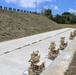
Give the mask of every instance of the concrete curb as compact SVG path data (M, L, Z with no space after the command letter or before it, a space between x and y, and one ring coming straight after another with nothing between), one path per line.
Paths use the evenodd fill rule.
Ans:
M76 50L76 36L73 41L72 40L71 44L69 44L61 54L48 66L40 75L64 75L64 74L68 68L72 60L74 54Z

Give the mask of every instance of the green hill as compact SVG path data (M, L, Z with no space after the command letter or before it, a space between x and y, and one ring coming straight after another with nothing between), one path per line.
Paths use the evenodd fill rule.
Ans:
M26 13L16 12L5 10L0 9L0 41L3 41L13 39L22 37L31 35L40 33L52 30L60 28L59 27L59 25L56 25L58 24L41 15L34 14L30 14Z

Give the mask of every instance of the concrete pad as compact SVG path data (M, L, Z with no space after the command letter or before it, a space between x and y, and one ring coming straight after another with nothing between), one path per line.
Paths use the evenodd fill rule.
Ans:
M44 33L31 36L26 37L13 40L9 41L3 42L0 43L0 55L1 55L7 52L7 51L11 51L18 48L31 44L35 42L38 42L40 40L46 39L46 38L54 36L67 31L70 30L72 30L72 28L65 28L63 29L57 30Z
M69 36L70 32L74 30L75 29L71 29L68 31L67 29L63 29L60 31L64 30L64 33L58 34L54 36L52 36L50 37L48 36L53 34L53 35L56 33L54 32L51 34L50 34L47 35L48 34L46 33L47 34L45 35L42 34L41 38L43 35L43 38L46 38L46 36L46 35L50 38L48 38L43 40L44 41L38 41L38 42L25 47L23 47L20 49L15 50L10 52L6 54L1 55L0 58L0 67L1 65L0 71L0 75L23 75L23 72L28 69L29 63L28 62L30 58L30 54L34 51L39 50L41 56L41 60L45 61L45 63L46 69L53 61L47 58L47 55L49 50L48 49L51 42L52 41L56 41L57 47L59 46L60 41L60 37L65 36L66 38L66 42L67 40L69 45L71 41L69 40ZM9 47L7 46L6 50L3 51L6 51L8 47L9 49L10 50L11 49L12 51L12 47L13 49L15 48L17 48L15 47L13 48L12 45L13 45L14 47L13 43L9 41L8 42L9 44L12 43L11 47L10 45ZM18 41L22 43L21 39ZM17 47L18 47L20 46L18 44L15 45L18 45ZM59 52L62 54L62 51ZM38 38L39 40L40 35ZM56 32L57 34L57 31Z

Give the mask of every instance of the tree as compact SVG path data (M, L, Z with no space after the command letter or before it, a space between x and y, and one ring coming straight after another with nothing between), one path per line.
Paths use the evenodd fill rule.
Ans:
M57 14L53 19L55 22L60 23L64 23L63 17L61 15Z
M71 13L69 12L66 12L62 13L62 15L71 15Z
M76 24L76 16L73 16L71 20L71 24Z
M52 14L52 10L49 9L45 9L43 13L43 15L44 15L50 19L53 19Z

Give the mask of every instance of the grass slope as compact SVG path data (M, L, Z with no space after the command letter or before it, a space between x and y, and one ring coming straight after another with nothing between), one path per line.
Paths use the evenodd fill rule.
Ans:
M59 27L57 24L57 23L54 22L43 16L34 14L30 14L17 12L7 11L9 10L5 11L7 10L0 10L0 41L3 41L13 39L22 37L26 36L40 33L52 30L60 28Z
M31 35L40 33L49 31L58 29L62 28L71 27L76 27L76 25L63 25L61 24L59 25L53 21L41 15L31 14L26 13L14 12L6 10L1 10L0 8L0 43L2 41L6 41L7 40L19 38Z

